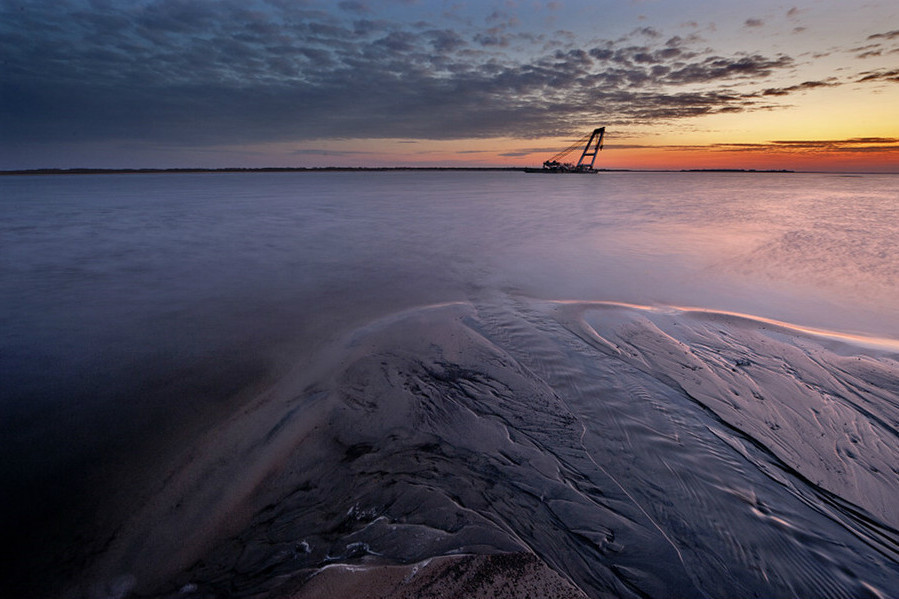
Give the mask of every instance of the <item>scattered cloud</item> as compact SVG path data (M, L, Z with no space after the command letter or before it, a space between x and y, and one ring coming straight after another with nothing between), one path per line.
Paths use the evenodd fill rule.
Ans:
M862 52L857 55L857 58L863 59L867 58L878 57L883 54L882 50L878 49L874 50L870 50Z
M870 153L879 153L887 151L899 151L899 138L882 137L871 137L867 138L854 138L839 140L803 140L773 141L770 145L793 151L835 152Z
M644 36L648 38L659 38L662 34L653 27L644 27L634 30L630 35L637 35Z
M785 69L793 66L794 62L791 57L784 55L771 57L756 54L747 56L728 57L714 56L682 66L673 71L666 76L667 81L684 84L689 83L698 83L731 79L757 79L767 77L777 70Z
M893 30L888 32L869 35L867 39L869 40L880 39L885 39L890 40L899 38L899 30Z
M338 7L342 10L349 12L366 13L371 11L371 9L367 3L354 0L344 0L338 3Z
M823 87L831 87L839 85L841 84L834 79L832 79L825 81L808 81L795 85L778 88L771 88L765 89L761 94L765 96L785 96L796 92Z
M313 10L309 4L265 0L211 4L155 0L130 5L96 2L88 12L77 1L0 6L0 53L4 58L4 75L0 82L0 116L6 141L114 140L121 139L173 142L186 139L193 145L348 138L443 139L501 137L533 138L568 134L573 122L594 119L614 126L771 108L773 99L840 84L835 80L789 83L798 62L790 54L761 52L715 53L697 35L671 36L654 27L641 27L620 38L595 41L582 48L575 33L563 30L544 35L525 31L514 17L497 10L477 24L445 20L439 25L374 18L368 1L344 0L333 11ZM899 71L885 69L860 72L854 81L899 81ZM899 37L899 30L871 35L857 54L882 50L878 44ZM746 27L762 27L761 19L747 19Z
M874 153L893 152L899 154L899 138L889 137L866 137L862 138L833 139L829 140L778 140L759 143L715 143L708 145L654 145L626 144L616 145L614 149L649 149L682 152L693 151L772 153L813 153L817 154Z
M757 151L762 150L770 152L807 153L870 153L899 152L899 138L887 137L867 137L830 140L780 140L759 144L714 144L709 148L718 151Z
M560 31L561 46L524 59L505 50L523 34L513 31L515 20L499 11L488 16L489 27L478 29L418 27L378 20L349 20L291 5L284 14L261 10L261 5L153 2L126 10L110 5L91 13L30 9L30 22L19 28L4 27L2 49L8 65L3 85L7 135L46 139L66 137L155 139L189 135L193 143L223 143L236 140L311 139L326 137L404 137L438 139L472 137L553 135L568 130L569 114L602 115L604 122L650 121L753 109L753 94L721 91L715 87L729 81L760 80L793 66L793 59L784 55L712 55L691 46L692 39L665 37L653 27L638 28L627 37L645 40L640 45L612 39L587 50L567 46L574 38ZM338 5L344 13L365 13L367 3L347 0ZM678 89L707 84L710 89Z
M894 69L890 70L884 69L879 70L863 72L857 82L882 82L884 81L889 82L895 82L899 83L899 69Z
M865 41L870 42L859 46L851 48L847 51L855 54L856 58L864 59L880 57L886 54L891 54L899 52L899 46L894 44L891 46L884 42L899 39L899 30L894 30L888 32L869 35Z

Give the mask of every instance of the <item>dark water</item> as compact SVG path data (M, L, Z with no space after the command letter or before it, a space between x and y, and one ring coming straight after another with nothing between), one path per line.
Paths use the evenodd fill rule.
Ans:
M543 177L512 173L323 173L6 178L0 181L2 374L3 527L17 558L6 562L13 589L37 596L252 596L273 591L297 572L367 556L405 562L456 552L531 550L593 597L889 596L899 581L899 470L899 370L896 362L899 219L899 178L887 176L724 174L604 174L597 177ZM827 330L828 335L801 332L793 325Z

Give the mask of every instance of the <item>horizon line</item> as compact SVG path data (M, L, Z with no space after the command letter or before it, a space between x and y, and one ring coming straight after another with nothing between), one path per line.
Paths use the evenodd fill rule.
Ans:
M175 167L120 168L90 167L16 169L0 170L0 176L35 175L121 174L179 174L200 173L243 173L306 172L399 171L523 171L526 166L389 166L377 167L326 166L322 167ZM899 174L899 172L863 171L824 171L785 169L721 168L644 169L624 168L598 168L597 172L675 173L679 172L760 173L809 174L853 174L860 175Z

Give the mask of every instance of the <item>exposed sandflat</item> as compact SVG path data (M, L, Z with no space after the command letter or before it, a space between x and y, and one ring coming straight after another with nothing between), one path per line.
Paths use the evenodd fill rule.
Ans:
M559 302L519 299L432 305L401 312L360 327L279 385L216 435L173 475L109 548L103 579L132 574L137 592L168 597L181 588L196 588L197 599L242 589L290 599L336 597L588 597L675 596L856 596L885 592L899 577L899 519L895 499L899 490L899 366L890 347L734 314L589 302ZM173 550L170 539L181 530L204 531Z
M285 595L285 599L331 599L337 597L352 597L356 599L428 599L432 598L501 599L585 599L586 595L548 567L531 553L449 556L430 559L413 565L397 566L377 566L337 565L323 569L298 590Z

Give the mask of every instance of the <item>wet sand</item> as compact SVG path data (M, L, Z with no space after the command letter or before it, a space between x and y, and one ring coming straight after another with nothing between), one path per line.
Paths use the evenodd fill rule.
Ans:
M289 585L276 593L287 599L329 599L337 597L353 597L357 599L430 599L460 597L475 599L522 599L531 598L552 599L586 599L586 595L532 554L517 553L511 554L452 556L434 558L412 565L399 566L357 565L338 565L323 569L303 583L297 591L288 591Z
M501 297L486 302L441 304L402 312L361 327L297 371L213 433L167 477L151 500L121 526L87 576L107 588L120 584L141 595L192 598L216 596L307 597L346 596L557 596L621 597L644 596L884 596L899 578L899 516L894 499L899 489L899 364L890 342L817 333L747 316L678 308Z

